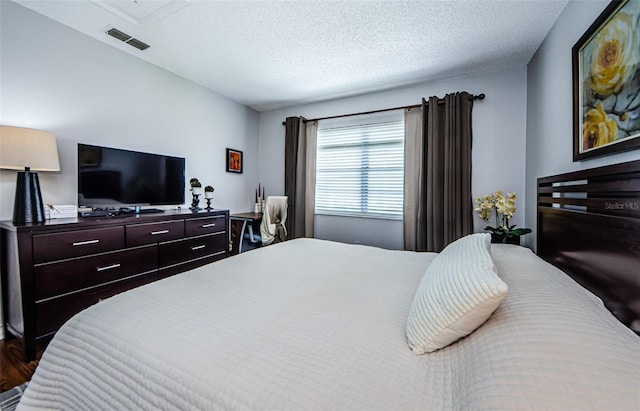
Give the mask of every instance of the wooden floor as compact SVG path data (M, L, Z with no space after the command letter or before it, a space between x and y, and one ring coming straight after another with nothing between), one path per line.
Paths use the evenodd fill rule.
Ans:
M44 345L37 346L36 360L26 363L24 360L24 354L19 339L13 339L11 340L0 340L0 392L4 392L29 380L30 380L37 366L38 362L42 355Z

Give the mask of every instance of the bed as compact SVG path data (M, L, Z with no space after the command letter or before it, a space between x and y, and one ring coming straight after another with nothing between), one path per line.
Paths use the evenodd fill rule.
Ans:
M432 352L418 356L407 344L407 325L426 276L446 254L396 251L310 239L295 239L246 253L123 293L90 307L67 322L51 341L17 409L69 409L395 409L506 409L513 410L566 409L640 410L640 337L605 308L602 299L525 247L503 244L489 245L494 272L509 289L486 321L470 334Z

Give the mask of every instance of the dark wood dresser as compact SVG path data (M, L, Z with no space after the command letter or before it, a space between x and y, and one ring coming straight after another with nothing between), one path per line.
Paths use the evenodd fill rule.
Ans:
M169 210L163 213L90 218L57 219L38 224L15 225L10 222L0 222L2 251L1 260L3 303L5 334L9 333L23 340L26 361L34 360L36 341L49 338L74 314L101 300L132 288L224 258L229 256L229 210L218 210L194 212Z

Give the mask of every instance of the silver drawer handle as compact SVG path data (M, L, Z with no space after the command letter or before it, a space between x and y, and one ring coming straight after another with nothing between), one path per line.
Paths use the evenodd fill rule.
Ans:
M99 272L113 269L118 268L122 265L120 263L116 263L111 265L102 267L97 267L97 271Z
M76 242L72 243L73 246L79 246L93 244L99 243L101 241L98 239L94 239L96 240L91 240Z
M216 226L216 223L211 223L209 224L204 224L203 223L202 228L207 228Z
M197 246L191 247L191 250L194 251L201 249L203 249L207 246L203 245L201 245Z
M161 230L159 231L153 231L149 234L153 235L156 235L169 233L169 230Z

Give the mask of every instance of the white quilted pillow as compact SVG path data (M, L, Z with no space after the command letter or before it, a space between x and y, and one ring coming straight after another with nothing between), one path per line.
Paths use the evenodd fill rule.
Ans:
M505 297L508 288L505 282L496 274L494 265L490 252L490 234L472 234L450 244L431 262L424 275L415 294L408 319L406 329L409 347L415 354L422 354L440 349L469 334L485 322Z

